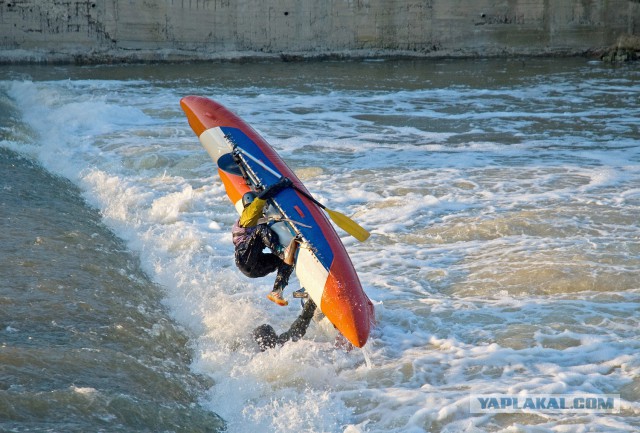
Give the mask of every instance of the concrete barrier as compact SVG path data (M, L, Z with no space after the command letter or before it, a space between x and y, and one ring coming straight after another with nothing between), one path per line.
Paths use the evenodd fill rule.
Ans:
M433 56L575 55L607 49L623 35L640 35L640 0L0 0L0 62L75 62L142 61L229 58L231 57L282 56L286 58L330 56L378 56L382 55Z

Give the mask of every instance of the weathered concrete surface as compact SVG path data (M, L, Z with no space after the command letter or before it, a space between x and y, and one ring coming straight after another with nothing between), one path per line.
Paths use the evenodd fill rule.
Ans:
M0 62L23 61L85 61L89 62L151 60L207 59L250 56L399 55L434 56L559 55L570 55L603 50L614 45L622 35L640 35L640 0L0 0Z

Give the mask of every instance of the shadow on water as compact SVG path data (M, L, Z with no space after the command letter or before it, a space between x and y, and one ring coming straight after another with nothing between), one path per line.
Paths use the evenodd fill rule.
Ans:
M31 161L9 150L0 148L0 334L0 431L50 430L71 431L141 431L214 432L224 430L224 422L216 415L198 406L197 398L212 383L189 372L190 354L186 332L174 323L161 303L162 291L149 280L123 243L101 224L99 213L86 205L76 188L70 182L53 176Z

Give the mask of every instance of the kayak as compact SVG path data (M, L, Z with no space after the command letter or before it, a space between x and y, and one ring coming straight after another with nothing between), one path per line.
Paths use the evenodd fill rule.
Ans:
M374 306L364 291L355 269L339 236L323 210L324 206L317 202L294 173L267 142L250 126L224 106L208 98L197 96L186 96L179 101L190 125L203 146L218 167L218 173L230 200L239 214L243 211L242 194L270 186L284 176L292 180L293 186L282 191L270 200L265 212L271 228L278 236L280 244L287 245L294 236L298 236L300 243L295 264L295 272L304 290L341 334L356 347L364 347L374 323Z

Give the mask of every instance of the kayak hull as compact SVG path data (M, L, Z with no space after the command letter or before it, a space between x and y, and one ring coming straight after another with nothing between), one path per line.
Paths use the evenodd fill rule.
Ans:
M270 227L278 234L281 244L286 245L293 236L298 235L303 241L297 256L295 270L301 285L332 324L356 347L364 347L374 322L374 307L362 288L360 281L343 244L323 211L315 204L292 188L287 188L270 201L274 205L268 207L267 216L275 222ZM275 151L256 131L224 106L210 99L198 96L188 96L181 99L180 103L195 134L218 167L218 172L228 196L238 213L242 212L241 198L243 194L258 187L264 187L275 183L280 175L288 177L298 189L308 192L302 183ZM249 183L237 165L233 163L232 152L235 147L251 157L245 160Z

